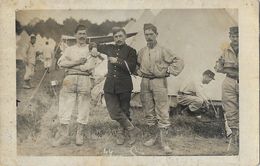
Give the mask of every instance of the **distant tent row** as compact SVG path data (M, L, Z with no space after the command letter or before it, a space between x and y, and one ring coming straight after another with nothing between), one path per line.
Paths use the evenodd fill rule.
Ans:
M25 50L27 43L28 45L30 41L30 37L26 31L22 31L22 32L18 37L17 35L17 39L16 48L17 46L16 53L16 59L19 60L20 60L24 59L26 50ZM36 37L36 41L35 45L36 49L38 52L42 52L46 42L48 42L50 46L54 49L56 42L51 38L47 39L46 37L41 37L41 35L37 34ZM43 57L41 55L40 59L42 60Z

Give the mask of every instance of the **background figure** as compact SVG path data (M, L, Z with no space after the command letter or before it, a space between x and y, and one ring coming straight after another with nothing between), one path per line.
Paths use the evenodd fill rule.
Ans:
M200 109L201 108L205 106L208 107L209 105L208 98L203 91L204 86L205 84L209 84L214 78L215 74L210 70L207 70L203 72L202 77L198 78L194 78L190 79L182 84L180 88L177 96L177 100L178 104L185 106L187 106L188 107L184 110L190 109L188 110L194 113L199 111ZM200 116L198 115L197 117L199 118Z
M150 146L154 145L156 141L159 133L160 135L160 139L161 145L164 151L168 154L172 153L172 149L169 147L167 139L168 129L170 125L169 117L169 113L168 92L167 77L171 74L177 76L183 69L183 61L179 58L174 55L171 51L161 46L157 42L157 29L154 25L150 24L144 24L144 32L145 38L147 42L147 46L141 49L138 53L138 65L137 74L142 77L141 88L141 100L144 111L146 115L146 119L149 129L151 137L143 145ZM159 127L159 132L157 130Z
M239 67L239 62L238 58L239 52L239 36L238 27L230 27L229 37L231 41L229 47L224 50L222 55L217 62L215 66L216 71L227 75L222 85L222 96L223 108L225 113L225 117L227 121L225 124L227 137L232 136L233 139L238 147L239 139L239 102Z
M52 64L52 62L54 57L53 53L54 55L54 51L52 47L50 46L48 41L46 41L45 44L45 46L43 50L44 62L44 68L47 70L49 70Z
M32 82L30 82L34 74L35 67L36 63L36 55L37 51L35 45L36 41L36 37L33 33L30 37L30 42L29 44L25 46L25 59L24 57L25 68L24 83L23 88L28 89L32 88L31 83Z

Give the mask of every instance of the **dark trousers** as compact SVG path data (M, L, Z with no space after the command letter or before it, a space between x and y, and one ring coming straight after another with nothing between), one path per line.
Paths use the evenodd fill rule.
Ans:
M118 94L106 93L105 91L104 95L107 107L107 109L109 112L110 116L112 120L116 120L121 126L122 127L126 129L130 128L134 127L133 126L130 121L131 121L130 116L130 112L129 110L130 108L131 92L122 93Z

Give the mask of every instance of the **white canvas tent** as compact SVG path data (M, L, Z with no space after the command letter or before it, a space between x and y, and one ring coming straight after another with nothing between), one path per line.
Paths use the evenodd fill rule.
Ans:
M125 29L127 33L138 32L143 29L143 25L146 23L152 22L150 21L154 18L154 14L150 11L152 10L146 9L142 14L137 20L136 22L131 21L126 25ZM132 41L135 36L132 37L127 39L126 42L128 45L132 45Z
M177 77L171 77L168 79L169 95L176 95L179 87L183 80L191 76L197 76L202 75L202 72L207 69L214 71L214 66L216 61L221 54L221 49L222 45L229 42L228 34L230 25L231 26L237 25L237 22L227 13L225 9L176 9L172 10L163 10L155 17L152 23L157 26L159 35L158 36L158 43L163 46L169 48L179 56L185 60L185 67L182 73ZM206 90L208 96L214 100L221 100L221 85L225 75L216 73L216 80L209 84ZM139 50L146 45L143 33L138 33L133 39L131 45L133 47L137 50Z
M25 46L28 42L29 44L30 38L26 31L23 31L18 37L17 35L16 44L16 59L18 60L22 60L25 56Z

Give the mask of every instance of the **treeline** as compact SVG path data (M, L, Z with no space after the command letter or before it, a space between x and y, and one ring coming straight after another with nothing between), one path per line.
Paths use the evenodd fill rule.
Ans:
M74 31L77 25L80 24L87 26L88 36L97 36L108 35L111 31L112 27L116 26L123 27L128 23L131 19L130 19L123 21L117 21L119 22L107 20L98 25L86 19L82 19L78 21L73 18L68 18L64 20L62 24L57 23L55 19L49 18L49 19L45 21L41 20L34 25L29 24L25 26L22 26L19 21L16 20L16 31L18 34L22 32L22 30L25 30L29 35L33 33L34 34L40 34L42 37L51 38L57 42L59 42L61 37L61 35L74 35Z

